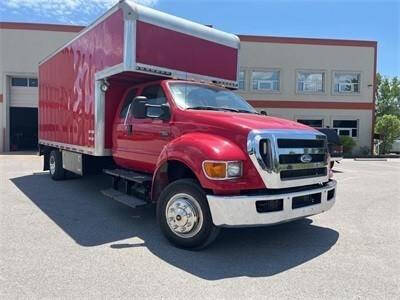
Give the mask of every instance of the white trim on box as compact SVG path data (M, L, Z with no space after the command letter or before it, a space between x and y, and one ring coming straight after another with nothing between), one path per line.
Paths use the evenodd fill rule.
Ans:
M101 90L101 86L104 82L101 80L95 80L95 84L94 88L95 88L94 110L95 114L94 127L94 156L103 156L107 155L105 152L105 93Z
M144 6L138 4L132 1L126 0L119 3L120 7L125 11L129 11L137 20L171 30L196 37L216 43L237 49L239 49L240 41L236 35L227 33L213 28L178 17Z
M124 71L138 72L175 79L188 80L193 80L201 82L213 83L219 85L221 85L227 88L231 88L236 89L237 87L237 81L227 80L215 77L208 76L192 73L181 71L173 69L160 67L141 63L136 63L136 68Z
M41 140L40 138L38 143L44 145L62 149L87 154L94 155L94 148L82 146L74 145L65 143L50 141L42 139ZM104 149L106 150L104 151L108 153L107 155L111 155L111 150L109 149Z
M130 18L124 20L124 51L123 55L124 67L126 69L133 68L135 64L136 56L136 21Z
M102 70L95 73L95 80L100 80L122 72L125 70L123 62L119 64L115 65Z

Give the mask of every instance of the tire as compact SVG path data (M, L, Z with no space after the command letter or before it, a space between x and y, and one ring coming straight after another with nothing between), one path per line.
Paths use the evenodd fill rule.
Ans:
M333 169L334 163L336 162L332 161L330 163L330 169Z
M50 154L49 159L49 167L51 178L54 180L61 180L65 178L65 170L62 165L62 156L61 152L57 150L53 150Z
M168 185L161 194L157 204L157 218L159 222L161 230L165 236L171 243L180 248L193 249L200 249L205 247L215 240L221 228L216 227L213 223L205 192L193 179L180 179Z

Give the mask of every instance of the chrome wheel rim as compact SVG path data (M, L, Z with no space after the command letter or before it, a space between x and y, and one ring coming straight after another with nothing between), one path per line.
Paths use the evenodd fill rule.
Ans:
M203 216L200 205L195 199L195 198L188 194L181 193L175 195L169 200L167 204L165 213L168 225L172 232L176 235L183 238L190 238L194 236L201 230L203 223Z
M52 174L54 174L55 173L56 165L54 156L50 156L49 162L50 172Z

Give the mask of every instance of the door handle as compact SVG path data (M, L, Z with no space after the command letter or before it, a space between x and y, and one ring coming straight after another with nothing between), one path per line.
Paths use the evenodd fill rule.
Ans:
M163 131L160 131L160 135L163 137L168 137L169 136L169 132L165 130L161 130Z
M123 126L126 128L124 128L126 133L129 135L131 135L133 132L133 128L132 124L128 124Z

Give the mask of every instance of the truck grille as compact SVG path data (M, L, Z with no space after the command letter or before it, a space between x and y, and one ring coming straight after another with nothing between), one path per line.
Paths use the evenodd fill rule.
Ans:
M327 168L312 168L312 169L292 170L284 170L280 172L280 176L282 180L287 180L300 178L315 177L322 176L326 176L327 172Z
M279 155L279 163L282 164L289 164L302 163L301 158L302 154L281 154L283 155ZM322 162L326 160L326 154L310 154L311 158L312 158L312 162Z
M305 178L327 176L327 170L324 166L327 161L327 157L326 140L322 139L282 139L278 138L277 141L279 164L280 176L281 180L288 180ZM272 153L271 144L268 139L260 140L260 145L263 149L262 154L263 160L267 167L271 165L272 161L270 153ZM310 161L305 162L301 160L305 154Z
M326 138L323 134L312 131L296 131L272 130L274 131L256 132L253 136L249 135L249 140L254 138L254 142L249 142L248 145L249 154L251 154L252 147L256 150L252 159L254 163L260 167L263 179L267 187L274 188L297 186L320 183L328 179L328 155Z
M325 141L323 140L319 140L299 139L278 139L277 143L279 148L323 148L324 146Z

